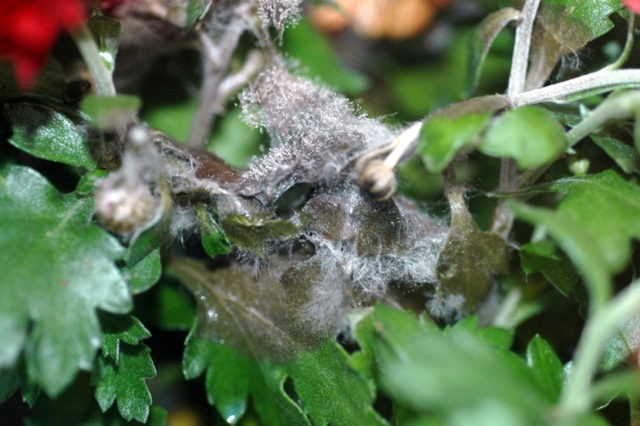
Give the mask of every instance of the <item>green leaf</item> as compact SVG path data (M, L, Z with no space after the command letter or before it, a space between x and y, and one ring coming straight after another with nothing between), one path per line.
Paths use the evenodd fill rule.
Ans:
M109 172L105 170L99 169L95 169L88 172L81 177L76 187L75 192L79 195L84 196L92 194L95 190L97 185L102 179L106 178Z
M394 343L407 339L426 328L438 329L433 323L416 322L413 314L407 311L403 311L381 304L377 304L372 312L370 312L355 325L355 336L361 350L356 352L350 357L350 363L354 369L364 374L371 372L375 369L376 357L373 346L375 328L381 325L379 317L384 318L385 327L391 329L390 338L394 339Z
M173 139L184 142L188 139L191 124L197 105L196 99L190 98L182 100L176 100L172 103L159 103L145 104L141 114L141 118L150 125L149 126L162 132ZM227 116L220 118L224 122Z
M462 95L467 84L468 76L467 68L469 49L469 33L463 32L454 35L450 42L444 49L446 56L443 63L427 65L409 66L405 63L396 65L388 71L388 82L392 90L398 108L406 117L418 119L437 109L462 100ZM503 55L494 55L490 53L486 60L484 76L480 85L479 91L485 90L489 93L495 93L497 88L501 91L504 83L504 79L508 77L511 55L512 38L506 33L502 33L493 45L501 47L505 51ZM483 112L481 109L472 112Z
M611 293L611 275L622 271L629 262L631 253L631 240L640 238L640 223L637 219L640 215L640 189L635 183L626 181L613 171L609 170L599 174L559 180L550 186L551 190L558 192L567 192L566 196L555 211L521 204L513 204L513 209L518 217L528 222L545 227L549 234L566 253L584 276L590 293L592 303L597 307L606 301Z
M287 369L293 379L296 392L303 408L309 415L314 424L349 425L381 425L388 424L371 408L376 393L369 387L363 376L349 366L347 353L332 340L319 349L309 352L302 352L298 357Z
M207 12L211 6L212 0L188 0L186 7L186 17L185 28L191 28L204 17Z
M608 17L615 12L621 9L622 6L619 0L543 0L543 3L551 8L554 13L569 17L586 29L590 35L592 40L610 31L614 27L613 22Z
M115 401L119 412L124 419L128 421L135 420L139 422L146 422L152 400L144 378L155 377L156 371L150 355L150 349L145 345L134 346L123 344L120 348L118 360L108 357L99 357L98 362L99 375L95 392L95 397L103 412L109 409Z
M59 101L65 94L68 88L68 75L62 67L60 63L51 56L39 71L33 86L29 91L31 95L35 95L42 99ZM4 60L0 62L0 99L5 100L25 96L24 89L18 86L13 65L10 61Z
M95 37L99 52L99 54L108 70L112 73L115 67L116 56L119 44L122 27L121 20L105 16L101 14L93 14L88 21L88 26Z
M564 375L563 366L554 350L547 341L537 335L528 343L526 356L528 365L541 387L545 390L545 394L551 402L557 402L559 398L564 382Z
M547 412L551 407L533 375L521 358L503 348L487 343L482 338L463 328L444 334L436 328L420 326L416 320L407 315L388 318L389 309L374 309L373 347L378 363L378 369L383 390L399 404L405 405L419 413L451 415L462 410L474 409L485 404L495 404L511 407L515 416L524 422L519 424L544 424Z
M157 248L133 265L123 271L125 279L126 279L133 294L138 294L146 291L159 281L161 273L161 264L160 249Z
M336 90L347 95L356 95L364 91L368 85L367 79L364 75L349 69L340 63L328 40L312 27L307 20L302 20L294 27L290 28L285 32L284 43L285 50L293 57L300 61L305 73L313 77L318 77L322 81Z
M495 327L481 327L479 321L478 317L476 315L466 317L459 321L452 327L445 328L444 333L447 334L454 334L462 330L463 332L472 334L480 339L486 344L502 350L508 350L511 348L513 341L513 333L507 329Z
M153 325L168 330L189 330L195 318L195 306L190 296L183 287L166 283L160 283L156 288L154 295L153 303L149 306L151 319Z
M17 371L13 369L4 368L0 368L0 404L1 404L8 399L17 391L19 387L21 382L20 377Z
M0 171L0 268L5 272L0 285L0 333L3 337L3 343L0 347L0 363L4 366L13 364L24 345L29 377L41 385L49 395L56 395L71 382L78 369L89 369L100 342L100 329L95 308L116 313L127 312L131 307L131 297L126 284L113 262L123 256L124 251L117 241L102 229L90 224L92 213L92 200L72 194L63 196L40 175L28 168L13 166Z
M596 382L593 386L592 391L594 400L602 402L608 402L615 398L622 398L637 399L640 395L640 386L638 386L640 379L640 370L636 369L620 372L608 375Z
M147 346L140 342L149 337L150 333L138 319L130 315L120 316L104 314L100 316L104 332L102 340L102 354L98 361L95 380L97 381L95 397L104 413L117 401L118 410L123 418L129 421L133 419L140 422L145 422L148 416L151 402L151 395L143 379L156 376L156 371Z
M639 171L638 164L639 166L640 156L635 148L615 138L603 136L598 136L592 135L590 136L594 143L604 150L607 155L612 158L623 171L628 174Z
M120 347L121 342L130 345L137 345L143 340L151 336L150 332L146 328L138 319L130 315L120 316L106 314L102 314L100 318L104 334L102 337L102 354L106 357L111 357L117 363L119 359Z
M491 116L490 112L483 113L474 113L455 118L451 118L446 116L438 116L426 120L422 127L418 144L418 149L421 154L426 167L433 172L440 172L448 165L458 151L463 147L474 143L486 126Z
M534 168L545 164L553 160L565 150L567 146L564 129L558 121L547 111L538 107L528 106L509 111L500 116L487 131L479 147L480 151L488 155L498 157L509 157L515 159L518 165L522 169Z
M482 68L488 53L497 35L511 22L520 18L521 14L517 9L511 8L503 8L486 16L475 29L471 36L470 57L468 63L470 76L467 89L467 93L471 94L476 88L479 82Z
M557 209L558 213L578 221L581 225L581 231L593 238L592 245L600 250L602 259L612 273L620 272L630 260L631 246L630 239L640 239L640 223L636 220L640 212L640 188L635 182L625 180L612 169L598 174L579 178L569 178L556 181L551 187L552 191L568 193Z
M520 249L520 258L523 271L528 275L537 272L541 272L549 282L553 284L558 291L565 296L572 294L577 283L578 277L573 267L564 256L556 254L556 249L554 244L544 241L533 243L524 244Z
M228 254L231 250L231 246L222 228L217 222L211 210L208 206L200 206L196 208L197 218L201 236L202 245L206 253L212 258L219 256L217 255Z
M134 121L141 106L141 99L135 96L125 95L109 96L89 95L83 99L81 106L81 110L90 117L94 125L101 130L108 130L119 129Z
M634 144L637 151L640 151L640 112L636 112L635 117L634 129L633 132Z
M609 338L605 346L603 355L601 360L600 367L603 371L610 371L617 367L624 362L638 356L635 355L640 347L640 314L636 314L618 326L615 334Z
M183 369L186 379L193 379L206 372L205 384L209 401L213 404L224 419L231 424L238 422L246 410L248 396L250 395L256 410L265 425L309 425L308 420L297 404L284 392L285 373L280 369L267 364L261 365L241 354L230 346L199 338L192 332L187 339L183 360Z
M75 166L90 168L95 168L95 163L91 156L87 142L87 127L76 123L64 115L45 106L22 102L6 104L4 114L12 129L13 134L9 139L10 143L20 149L36 157Z
M168 426L167 418L168 414L166 410L162 407L152 406L146 424L150 426Z

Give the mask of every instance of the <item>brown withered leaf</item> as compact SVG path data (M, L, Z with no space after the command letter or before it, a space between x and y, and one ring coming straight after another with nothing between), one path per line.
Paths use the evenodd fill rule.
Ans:
M479 82L483 65L489 51L499 33L511 22L521 19L521 14L519 10L512 8L504 8L490 14L485 18L480 23L474 31L471 37L471 47L469 51L469 58L468 65L470 78L468 82L467 90L469 94L473 93Z
M530 66L525 89L531 90L542 86L548 78L560 59L566 54L575 54L591 41L613 28L613 23L607 18L621 7L619 2L610 0L565 0L553 2L542 2L538 14L532 37Z
M313 218L309 229L318 233L328 239L336 241L345 240L354 240L356 244L356 253L361 256L372 256L397 250L402 246L407 237L405 220L394 200L383 202L377 201L366 194L357 190L353 192L322 194L313 198L305 205L304 212Z
M477 225L468 210L463 198L462 191L458 189L448 193L451 212L451 227L445 243L438 257L436 272L439 281L437 292L439 297L460 295L464 297L463 309L468 312L473 311L485 300L491 289L493 276L507 272L509 251L506 242L499 235L481 230Z
M299 350L312 348L325 341L329 333L330 324L311 323L301 316L301 307L305 306L310 298L313 285L323 272L321 265L314 261L306 262L302 260L294 264L288 259L272 258L269 270L259 270L253 274L248 268L235 263L229 266L212 270L200 261L183 258L173 261L167 269L168 274L179 279L194 295L198 309L197 331L201 337L220 343L230 344L251 358L282 361L292 359Z

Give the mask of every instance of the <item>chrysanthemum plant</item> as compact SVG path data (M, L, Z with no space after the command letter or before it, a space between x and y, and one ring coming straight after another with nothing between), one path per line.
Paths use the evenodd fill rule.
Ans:
M640 188L637 184L640 134L640 65L635 47L637 0L531 0L475 3L474 30L463 34L468 54L466 84L451 97L421 111L424 118L407 123L391 115L378 119L362 111L382 108L373 100L389 89L380 73L364 93L366 66L357 72L340 65L326 40L307 24L301 0L221 0L147 1L11 0L0 3L0 85L2 150L0 172L0 395L11 424L17 412L32 424L178 424L186 418L233 424L300 425L430 424L455 425L562 425L639 424L640 283L635 281L640 233ZM360 39L366 63L374 63L390 46ZM461 40L461 25L443 16L439 31ZM184 395L195 388L212 407L208 412ZM506 74L494 66L501 51L509 50ZM363 95L361 107L335 89ZM442 67L455 86L456 66ZM468 2L451 2L452 15ZM426 89L416 99L432 96Z

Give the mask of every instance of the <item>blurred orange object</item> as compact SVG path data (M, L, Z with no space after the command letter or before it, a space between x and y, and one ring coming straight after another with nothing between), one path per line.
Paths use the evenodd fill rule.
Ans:
M315 26L324 32L336 32L351 27L354 32L368 38L378 39L387 38L398 40L410 38L419 34L429 27L438 9L445 7L451 0L334 0L335 5L321 5L312 7L309 12L310 19Z

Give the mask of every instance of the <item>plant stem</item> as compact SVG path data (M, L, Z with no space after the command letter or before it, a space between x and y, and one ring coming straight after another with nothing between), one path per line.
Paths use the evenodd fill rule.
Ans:
M94 81L96 93L103 96L115 96L116 92L111 73L107 68L100 54L94 38L87 26L84 24L71 34Z
M600 71L589 74L534 90L521 93L510 98L515 108L516 107L547 102L554 102L559 103L570 100L577 98L576 97L595 94L617 89L633 87L640 87L640 69L623 69L625 70Z
M616 70L622 67L628 60L630 56L633 49L634 42L635 20L635 14L630 12L630 16L628 21L627 34L624 47L622 52L619 58L613 63L602 69L602 71L609 71Z
M522 11L522 20L517 27L513 52L511 69L507 92L507 96L511 97L522 93L525 89L525 85L528 66L532 31L534 23L541 0L526 0L525 4Z
M607 341L621 323L640 309L640 279L631 284L618 295L599 310L588 320L574 357L574 367L569 376L561 396L558 408L558 413L561 419L569 419L574 416L587 412L592 404L593 395L591 391L591 384L593 376L597 370L600 357Z
M507 97L513 98L521 94L525 89L529 58L532 30L541 0L526 0L522 12L522 20L517 27L510 74L507 92ZM491 226L491 230L506 239L511 230L515 215L506 207L506 200L499 200L494 212L494 219ZM512 190L517 178L517 168L515 163L512 159L504 158L501 162L499 181L499 191L507 191Z
M203 67L203 74L197 109L192 122L188 141L188 145L194 147L202 147L211 130L216 114L220 113L225 101L220 94L220 87L229 68L234 53L242 35L248 27L247 18L250 14L248 3L240 2L234 9L233 14L225 30L215 42L211 39L210 35L203 31L198 33L201 44Z
M636 90L630 92L608 98L602 104L592 111L579 123L570 130L567 134L567 138L569 147L574 145L588 135L595 132L605 124L610 121L614 120L619 121L634 116L640 109L640 91Z

